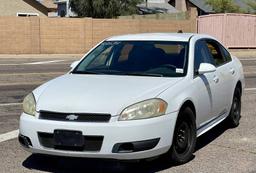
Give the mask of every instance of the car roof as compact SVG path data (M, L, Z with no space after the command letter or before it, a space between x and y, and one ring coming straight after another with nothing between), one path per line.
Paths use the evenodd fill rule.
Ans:
M206 38L209 38L209 36L200 34L190 33L144 33L140 34L132 34L116 36L111 37L105 40L108 41L175 41L188 42L191 37L194 36L202 36Z

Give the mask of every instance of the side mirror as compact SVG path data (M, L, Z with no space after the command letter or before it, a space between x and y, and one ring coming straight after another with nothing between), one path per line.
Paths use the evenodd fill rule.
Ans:
M201 63L199 67L198 73L201 74L209 73L214 72L216 71L216 67L214 65L207 63Z
M69 66L73 69L79 64L79 61L75 61Z

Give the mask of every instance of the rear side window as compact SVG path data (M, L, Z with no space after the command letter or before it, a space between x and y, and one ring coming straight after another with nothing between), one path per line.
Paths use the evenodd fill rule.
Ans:
M209 53L208 48L206 45L205 41L201 40L200 40L196 42L195 48L194 65L194 69L195 73L197 72L201 63L209 63L215 65L214 59L212 57Z
M223 57L224 56L226 61L228 62L232 60L230 53L222 46L220 46L223 53Z
M216 66L220 66L226 63L227 62L226 58L223 55L221 49L219 45L216 41L211 40L207 40L206 43L207 46L210 53L210 54L214 60L216 65Z

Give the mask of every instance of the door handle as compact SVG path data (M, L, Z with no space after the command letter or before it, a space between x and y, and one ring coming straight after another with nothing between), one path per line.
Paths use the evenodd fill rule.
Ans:
M219 77L218 76L214 76L213 81L216 83L220 82L219 81Z
M235 70L232 68L231 67L230 72L233 76L235 74Z

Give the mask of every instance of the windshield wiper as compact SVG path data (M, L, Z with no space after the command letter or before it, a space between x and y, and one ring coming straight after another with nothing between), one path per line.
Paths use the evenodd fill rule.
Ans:
M163 77L163 75L161 74L148 73L138 72L129 72L127 73L122 74L124 75L139 76L148 76L159 77Z
M103 73L92 71L73 71L72 74L105 74Z
M78 71L74 71L71 73L76 74L92 74L107 75L113 75L121 73L119 72L121 71L106 69L95 69L91 70Z
M86 70L84 71L73 71L72 74L90 74L105 75L123 75L138 76L148 76L159 77L163 77L163 75L161 74L148 73L140 72L128 72L122 73L121 71L113 70L103 70L99 71L101 70L91 71Z

